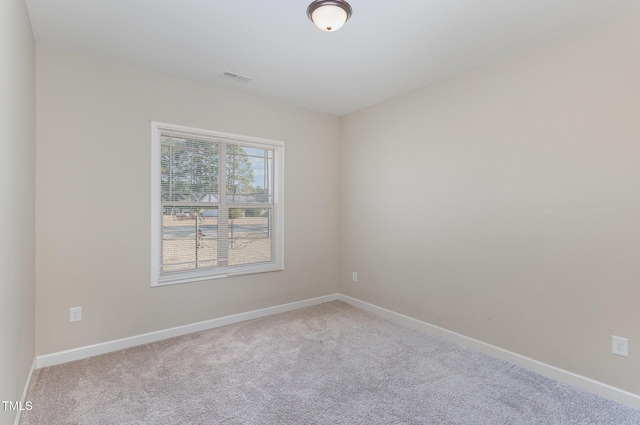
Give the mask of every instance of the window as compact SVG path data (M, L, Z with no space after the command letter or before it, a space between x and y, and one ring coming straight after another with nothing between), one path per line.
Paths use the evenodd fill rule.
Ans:
M250 273L283 270L283 171L284 143L280 142L152 122L152 286L164 285Z

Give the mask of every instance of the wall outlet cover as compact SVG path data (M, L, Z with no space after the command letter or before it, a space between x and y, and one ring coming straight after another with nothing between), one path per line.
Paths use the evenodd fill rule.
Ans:
M83 320L82 319L82 308L80 307L72 307L74 308L70 308L70 317L69 321L71 322L75 322Z
M615 336L612 336L612 353L618 355L625 357L628 357L628 340L629 339Z

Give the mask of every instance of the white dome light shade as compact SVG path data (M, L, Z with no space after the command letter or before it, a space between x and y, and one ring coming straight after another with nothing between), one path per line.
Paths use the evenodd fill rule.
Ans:
M334 32L341 28L350 17L352 11L350 5L344 1L340 0L317 0L310 4L307 10L307 14L308 16L320 30L327 32Z
M341 28L347 20L347 14L344 9L337 6L322 6L314 11L312 14L312 20L319 29L328 32L335 31Z

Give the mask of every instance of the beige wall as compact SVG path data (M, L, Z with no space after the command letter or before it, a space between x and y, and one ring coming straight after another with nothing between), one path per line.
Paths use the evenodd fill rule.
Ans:
M339 118L231 92L164 75L137 69L45 46L37 46L37 249L37 274L36 353L40 355L337 292L338 280L338 164ZM286 145L285 187L285 271L154 288L150 287L150 120L284 141ZM69 307L83 306L83 321L69 324Z
M2 226L0 241L0 337L0 401L16 401L20 400L30 368L34 359L35 330L34 323L35 287L35 242L34 237L35 179L35 46L27 11L23 0L9 0L0 3L0 144L2 152L0 156L0 222ZM16 411L5 411L0 405L0 425L13 423Z
M343 189L341 194L342 234L341 292L585 376L640 394L640 133L640 14L634 14L344 117L342 133ZM611 355L611 334L630 338L629 358ZM351 283L351 271L359 272L359 283Z

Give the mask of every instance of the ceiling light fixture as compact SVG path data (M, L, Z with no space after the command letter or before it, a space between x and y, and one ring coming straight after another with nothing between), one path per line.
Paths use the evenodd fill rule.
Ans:
M312 22L321 30L327 32L334 32L341 28L344 24L352 15L352 8L345 0L315 0L307 7L307 15Z

